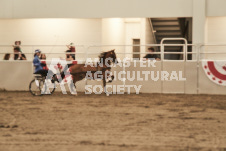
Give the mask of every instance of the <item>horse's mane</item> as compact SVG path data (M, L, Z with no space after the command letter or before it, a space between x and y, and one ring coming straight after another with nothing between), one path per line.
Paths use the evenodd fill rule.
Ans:
M101 62L105 60L106 58L105 57L108 52L102 52L99 56L99 61Z

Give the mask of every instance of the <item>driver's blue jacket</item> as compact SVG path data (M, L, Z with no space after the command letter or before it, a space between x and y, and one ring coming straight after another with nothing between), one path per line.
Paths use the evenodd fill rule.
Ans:
M35 67L35 73L40 70L43 70L43 68L42 68L40 60L38 56L36 55L33 60L33 63Z

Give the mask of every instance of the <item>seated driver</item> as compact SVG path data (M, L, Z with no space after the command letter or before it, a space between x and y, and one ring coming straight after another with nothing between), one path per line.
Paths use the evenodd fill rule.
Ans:
M50 70L44 70L41 64L39 56L40 56L41 52L38 48L36 51L35 49L35 54L34 56L33 63L35 67L35 71L34 74L40 74L44 77L46 77L46 79L51 79L52 82L56 81L57 79L56 75Z

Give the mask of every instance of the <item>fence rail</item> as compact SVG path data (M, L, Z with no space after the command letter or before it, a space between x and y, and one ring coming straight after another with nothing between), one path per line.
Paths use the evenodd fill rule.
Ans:
M75 45L76 49L76 53L71 53L65 52L65 45L20 45L24 49L23 54L27 55L27 60L33 60L34 50L40 48L45 55L46 53L48 61L52 58L64 58L66 54L76 54L76 60L85 60L90 57L93 58L98 57L99 54L104 51L110 50L115 48L116 54L119 55L119 58L124 58L126 57L133 58L133 55L139 55L140 60L143 55L147 54L146 50L148 46L149 47L159 47L161 51L152 53L162 56L160 57L162 61L169 60L165 59L165 55L180 55L183 57L179 60L187 61L193 60L198 61L205 59L212 59L221 60L226 58L226 44L188 44L186 39L182 38L163 38L160 44L156 44L134 45ZM0 45L0 61L3 60L4 54L8 54L12 55L20 53L14 53L12 49L12 45ZM174 50L166 51L165 47L182 47L183 49L182 51L178 52ZM180 40L184 42L184 44L165 44L164 41L173 41L176 40ZM132 47L139 47L143 50L139 52L132 52ZM188 55L192 55L192 59L188 59ZM188 51L190 46L192 51ZM179 59L170 59L173 60L177 60ZM8 61L13 61L12 59ZM217 46L217 51L216 49Z

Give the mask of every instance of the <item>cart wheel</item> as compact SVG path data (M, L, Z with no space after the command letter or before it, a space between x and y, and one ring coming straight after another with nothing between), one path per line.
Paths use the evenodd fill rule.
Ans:
M34 79L30 82L29 87L29 91L30 91L32 95L37 96L41 96L42 94L40 89L40 85L41 81L44 81L41 79Z

